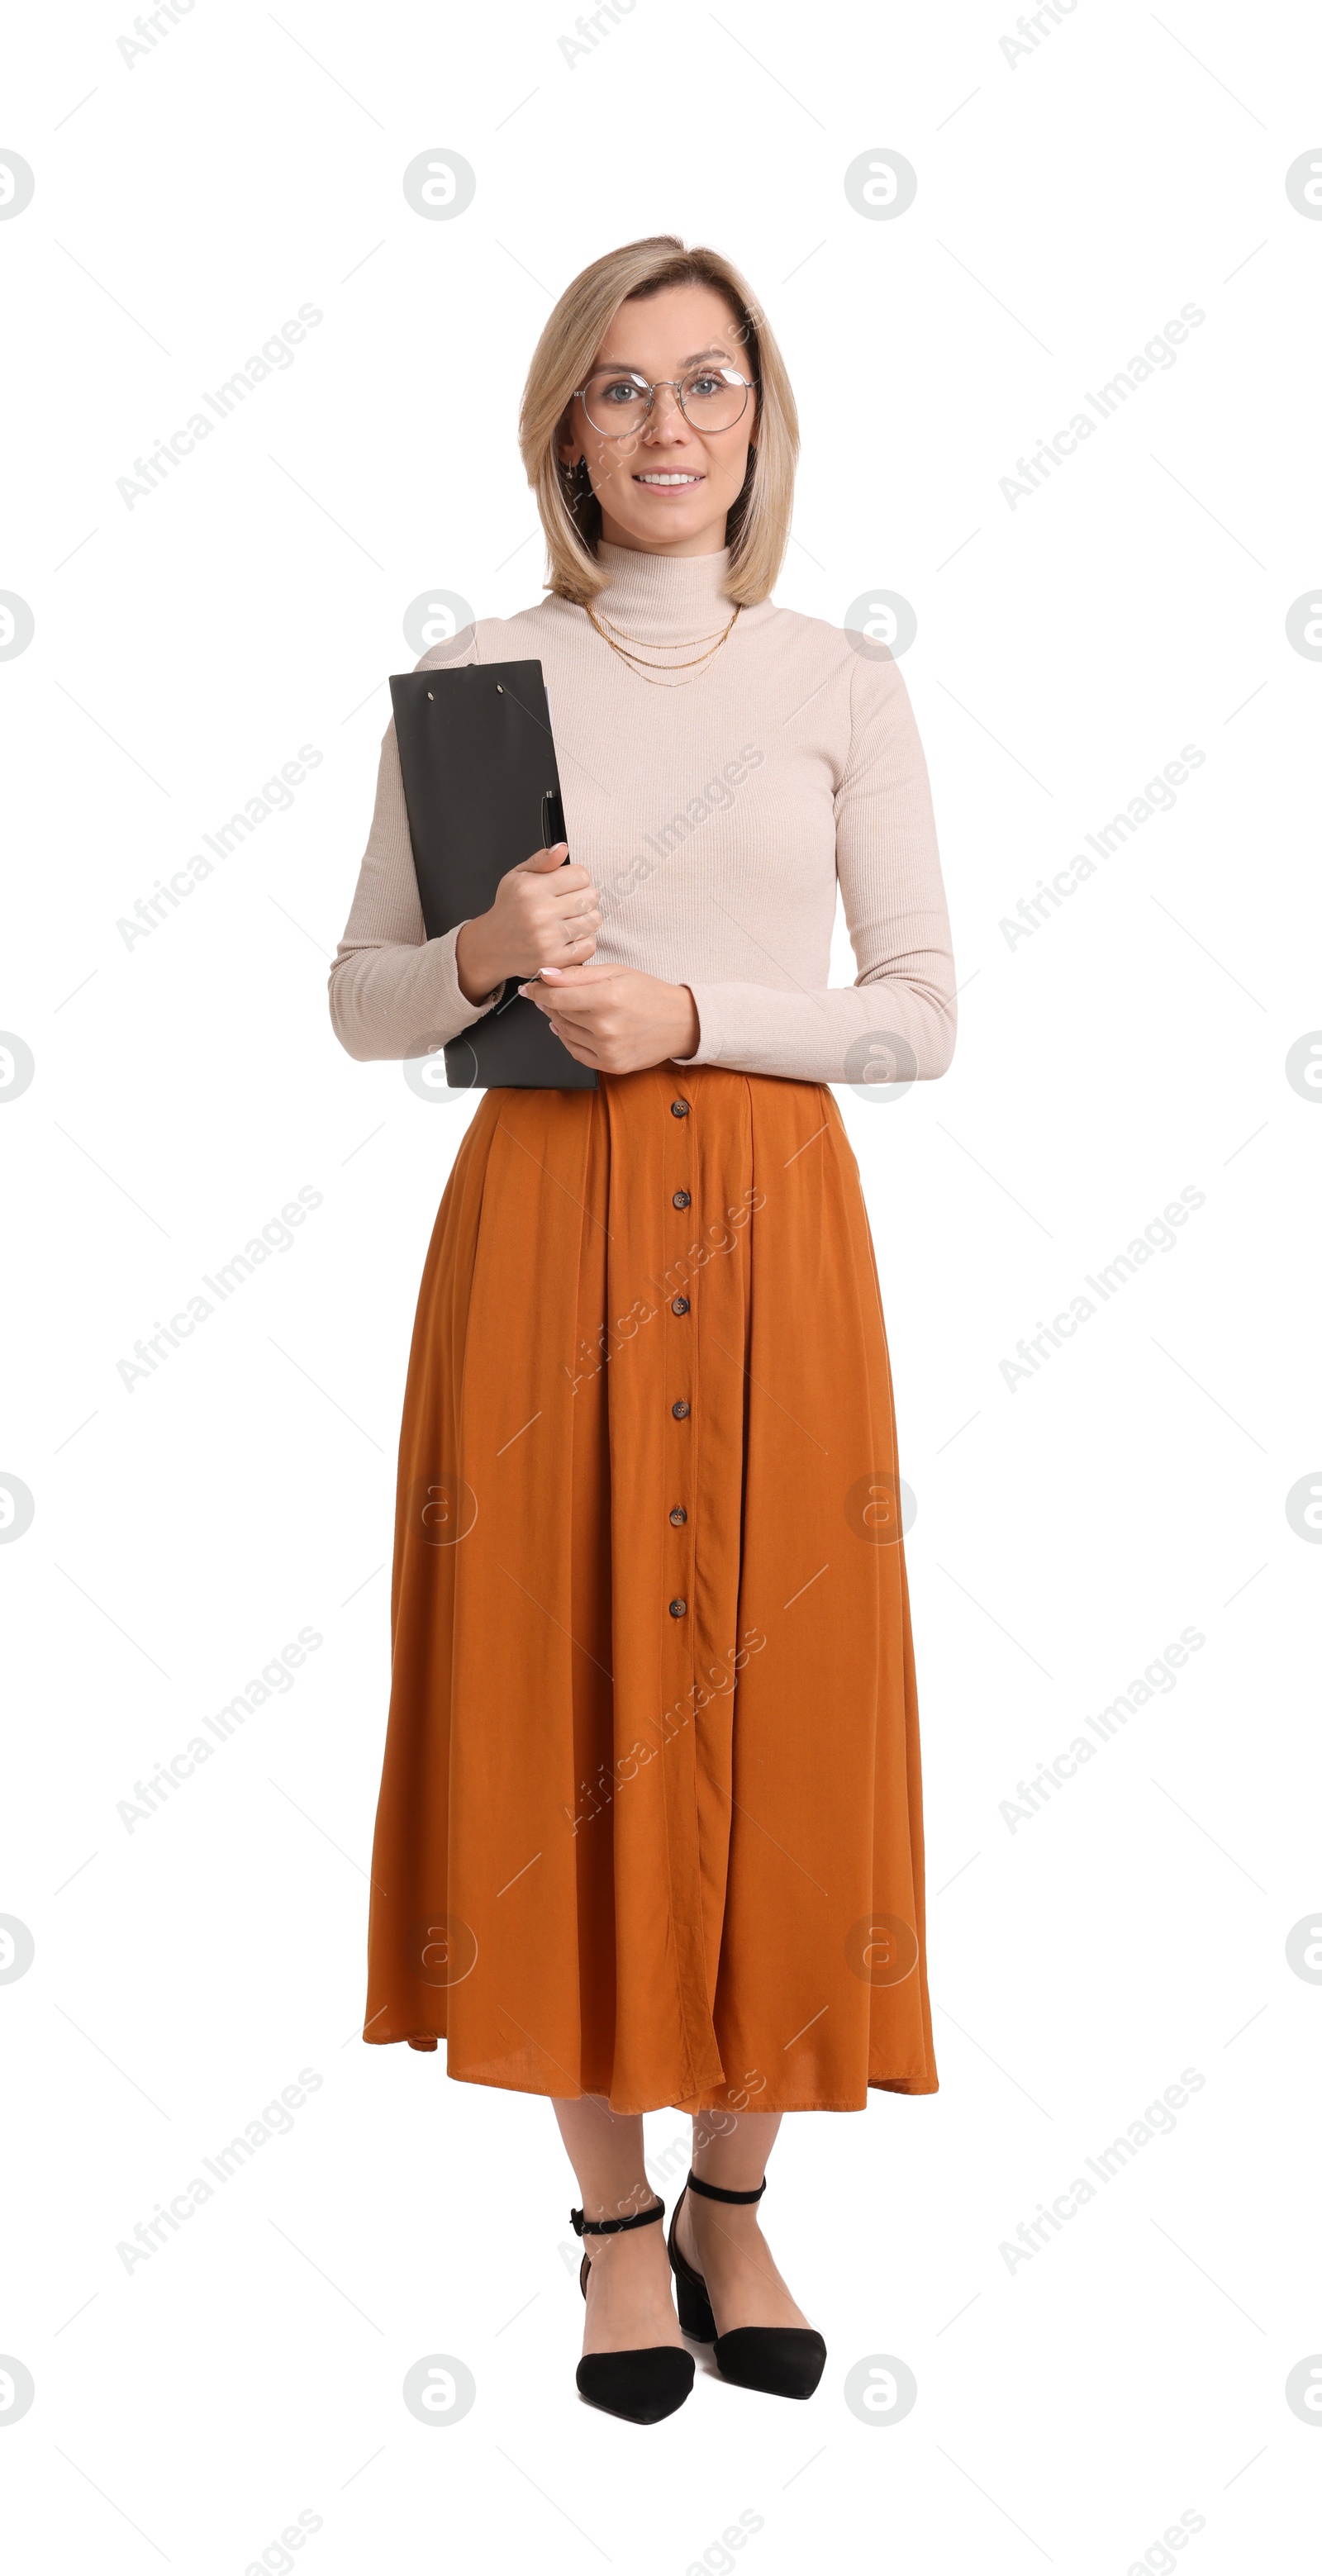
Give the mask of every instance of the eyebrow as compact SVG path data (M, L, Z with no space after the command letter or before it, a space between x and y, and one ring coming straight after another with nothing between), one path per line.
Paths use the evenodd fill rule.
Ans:
M680 362L682 368L688 368L703 359L715 357L729 358L730 352L722 346L713 346L696 353L692 353ZM642 369L634 366L632 362L608 357L597 360L594 372L608 368L616 368L627 372L644 373Z

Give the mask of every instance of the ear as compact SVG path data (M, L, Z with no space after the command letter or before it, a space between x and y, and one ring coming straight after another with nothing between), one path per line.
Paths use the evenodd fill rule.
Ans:
M554 441L554 447L557 460L563 467L574 468L583 456L582 442L574 433L574 407L571 402L562 415Z

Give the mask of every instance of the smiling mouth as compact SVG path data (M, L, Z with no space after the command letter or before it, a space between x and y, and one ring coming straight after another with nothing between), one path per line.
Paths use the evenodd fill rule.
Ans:
M701 474L684 472L646 471L634 475L632 479L645 486L656 489L676 489L693 488L705 479Z

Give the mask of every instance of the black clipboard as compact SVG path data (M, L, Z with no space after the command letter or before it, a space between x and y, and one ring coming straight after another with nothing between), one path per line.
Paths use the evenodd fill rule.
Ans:
M473 664L390 676L390 686L415 870L426 934L433 939L490 908L500 877L535 851L565 837L559 777L541 661L534 658L501 664ZM534 1003L519 995L512 979L497 1005L443 1048L449 1087L597 1088L597 1073L571 1056Z

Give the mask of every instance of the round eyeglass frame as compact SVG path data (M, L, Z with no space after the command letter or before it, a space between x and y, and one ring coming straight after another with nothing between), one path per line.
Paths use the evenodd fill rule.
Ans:
M618 370L604 369L597 371L603 374L629 378L648 393L648 404L642 422L619 432L604 430L587 411L586 397L592 377L584 387L576 389L572 398L583 402L585 417L597 436L618 439L638 436L647 426L654 408L656 392L664 386L674 390L679 407L691 426L695 426L684 402L682 388L684 382L702 372L700 366L687 369L685 379L660 379L650 384L639 372L622 368ZM744 387L744 402L734 421L726 423L722 431L706 430L702 435L719 435L736 426L747 412L749 395L756 390L756 380L745 379L735 369L722 369Z

